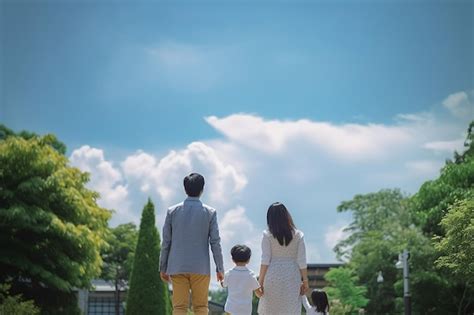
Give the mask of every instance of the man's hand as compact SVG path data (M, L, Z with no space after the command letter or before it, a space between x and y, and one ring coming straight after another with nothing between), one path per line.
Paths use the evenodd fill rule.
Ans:
M222 272L217 272L217 279L220 283L221 282L224 280L224 273Z
M259 298L262 296L263 296L263 288L258 288L258 289L254 291L256 296Z
M170 276L167 274L163 272L160 272L160 276L163 281L166 282L170 282Z

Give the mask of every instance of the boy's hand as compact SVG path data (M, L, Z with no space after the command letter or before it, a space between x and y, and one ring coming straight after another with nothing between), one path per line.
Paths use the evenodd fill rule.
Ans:
M258 289L254 291L256 296L259 298L262 296L263 296L263 290L262 288L258 288Z
M221 282L224 280L224 273L222 272L217 272L217 279L220 283Z
M259 279L260 288L258 290L262 291L261 292L261 295L264 295L264 285L263 287L264 282L263 279Z
M170 276L167 274L163 272L160 272L160 276L162 280L166 282L170 282Z

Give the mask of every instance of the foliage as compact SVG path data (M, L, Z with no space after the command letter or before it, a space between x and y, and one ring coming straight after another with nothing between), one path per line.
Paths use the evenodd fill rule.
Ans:
M410 216L407 197L397 189L386 189L378 192L355 196L352 200L342 202L338 208L339 212L351 211L353 220L346 230L350 235L336 245L335 250L339 257L349 261L349 265L359 278L360 283L367 287L367 296L369 300L367 307L368 312L380 314L392 312L396 309L395 300L397 293L393 285L401 278L394 265L396 258L405 245L401 231L410 231ZM384 283L378 283L376 279L379 270L383 273ZM410 234L417 234L413 230Z
M330 314L333 315L346 315L351 314L352 310L352 306L342 304L340 300L336 299L333 299L329 301L330 307Z
M420 225L425 235L430 238L434 238L437 251L433 251L432 255L425 261L433 271L430 276L437 275L436 284L442 284L437 291L433 290L433 286L422 287L434 293L430 296L435 300L435 296L442 297L434 301L434 305L446 304L445 308L448 312L457 309L459 314L463 312L474 311L474 285L467 280L472 279L472 275L466 255L472 255L472 244L469 240L469 229L464 232L460 229L472 225L467 218L472 217L472 207L468 203L474 199L474 120L469 126L464 144L465 150L461 153L455 152L453 161L448 160L437 179L425 182L412 198L412 211L416 223ZM436 270L432 267L435 261L437 266L443 268ZM440 308L437 312L444 312ZM465 277L467 273L471 277Z
M448 213L441 221L441 225L445 232L444 238L438 238L439 242L434 246L442 255L436 260L436 264L440 267L445 267L461 279L470 279L474 285L474 199L463 200L456 203L450 208Z
M349 235L348 237L337 244L335 250L339 259L347 259L351 257L352 248L361 241L367 238L368 233L377 232L385 232L389 228L394 235L399 229L410 226L410 214L408 210L408 204L406 196L397 189L386 189L375 193L371 193L363 195L357 195L351 200L342 202L337 209L338 212L351 212L353 220L345 230Z
M91 280L99 275L102 262L99 251L104 246L110 212L97 205L98 193L88 190L85 186L89 179L89 175L69 166L67 158L51 145L53 136L31 137L27 140L22 137L10 135L0 141L0 228L2 232L0 236L0 281L10 281L14 290L34 298L43 311L50 301L59 295L53 292L63 291L66 296L74 288L89 287ZM38 298L43 292L45 298Z
M363 286L357 286L358 278L349 268L342 267L340 268L332 268L325 274L325 278L328 283L328 287L325 288L330 300L339 300L343 306L349 306L350 312L354 312L367 305L369 300L365 296L367 289Z
M466 150L462 154L456 153L454 161L447 161L446 165L442 168L440 176L434 180L425 182L413 197L413 213L416 215L418 223L422 226L424 233L431 236L436 235L443 236L444 232L440 224L441 220L447 213L449 208L459 200L474 199L474 141L474 120L469 127L465 143Z
M30 300L25 301L21 295L10 295L9 291L11 286L7 284L0 284L0 315L35 315L39 314L39 308L35 306L34 301Z
M227 297L227 290L225 289L219 289L217 290L210 290L209 293L210 300L216 303L218 303L224 305L226 301Z
M2 124L0 124L0 141L5 139L9 137L18 137L22 138L26 140L35 139L42 139L43 143L50 145L54 149L60 154L65 155L66 151L66 147L64 143L59 141L53 134L48 134L42 137L35 133L30 132L24 130L18 133L16 133Z
M78 304L77 293L73 291L63 291L47 288L40 287L26 293L29 298L33 298L40 304L41 308L41 315L83 315L80 309Z
M385 314L401 311L403 307L402 301L396 302L403 295L403 285L401 271L395 268L395 263L400 252L406 248L411 252L410 262L413 308L414 312L421 312L425 314L436 313L445 313L454 308L456 303L452 293L463 292L458 284L449 282L445 274L435 269L433 263L436 258L436 254L431 239L423 234L420 228L413 224L414 219L410 212L411 200L396 189L355 196L352 200L343 202L338 211L351 211L354 219L348 229L352 234L336 246L338 253L342 253L344 258L349 261L348 266L353 269L359 278L360 283L367 287L367 296L370 300L366 308L369 314ZM382 270L384 280L381 284L376 281L377 273Z
M131 273L134 256L134 252L137 244L138 234L135 224L131 223L122 224L110 229L107 239L108 246L103 249L102 253L103 265L101 277L103 279L113 281L115 289L115 305L116 313L118 314L121 302L120 299L120 291L125 288Z
M159 315L170 314L168 289L166 284L161 281L159 273L160 238L155 225L155 216L154 205L149 199L143 210L140 226L137 244L130 281L130 286L127 297L126 310L126 315L142 315L140 314Z
M468 157L474 157L474 121L472 121L468 127L467 132L466 138L464 144L465 151L460 154L457 152L454 153L454 163L459 164L461 164L465 162Z

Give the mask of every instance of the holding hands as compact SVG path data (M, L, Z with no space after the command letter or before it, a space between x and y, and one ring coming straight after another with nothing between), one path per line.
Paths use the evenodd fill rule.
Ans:
M309 288L308 282L307 278L306 280L303 280L300 287L300 295L305 295Z
M170 276L164 272L160 272L160 276L162 280L162 281L166 282L170 282Z

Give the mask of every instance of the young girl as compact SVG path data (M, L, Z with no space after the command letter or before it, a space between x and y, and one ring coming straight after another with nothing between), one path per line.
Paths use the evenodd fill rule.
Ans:
M303 295L302 300L303 305L306 310L306 314L309 315L329 315L329 304L327 295L324 291L316 289L312 291L311 298L314 305L315 306L310 305L306 296L307 295Z

